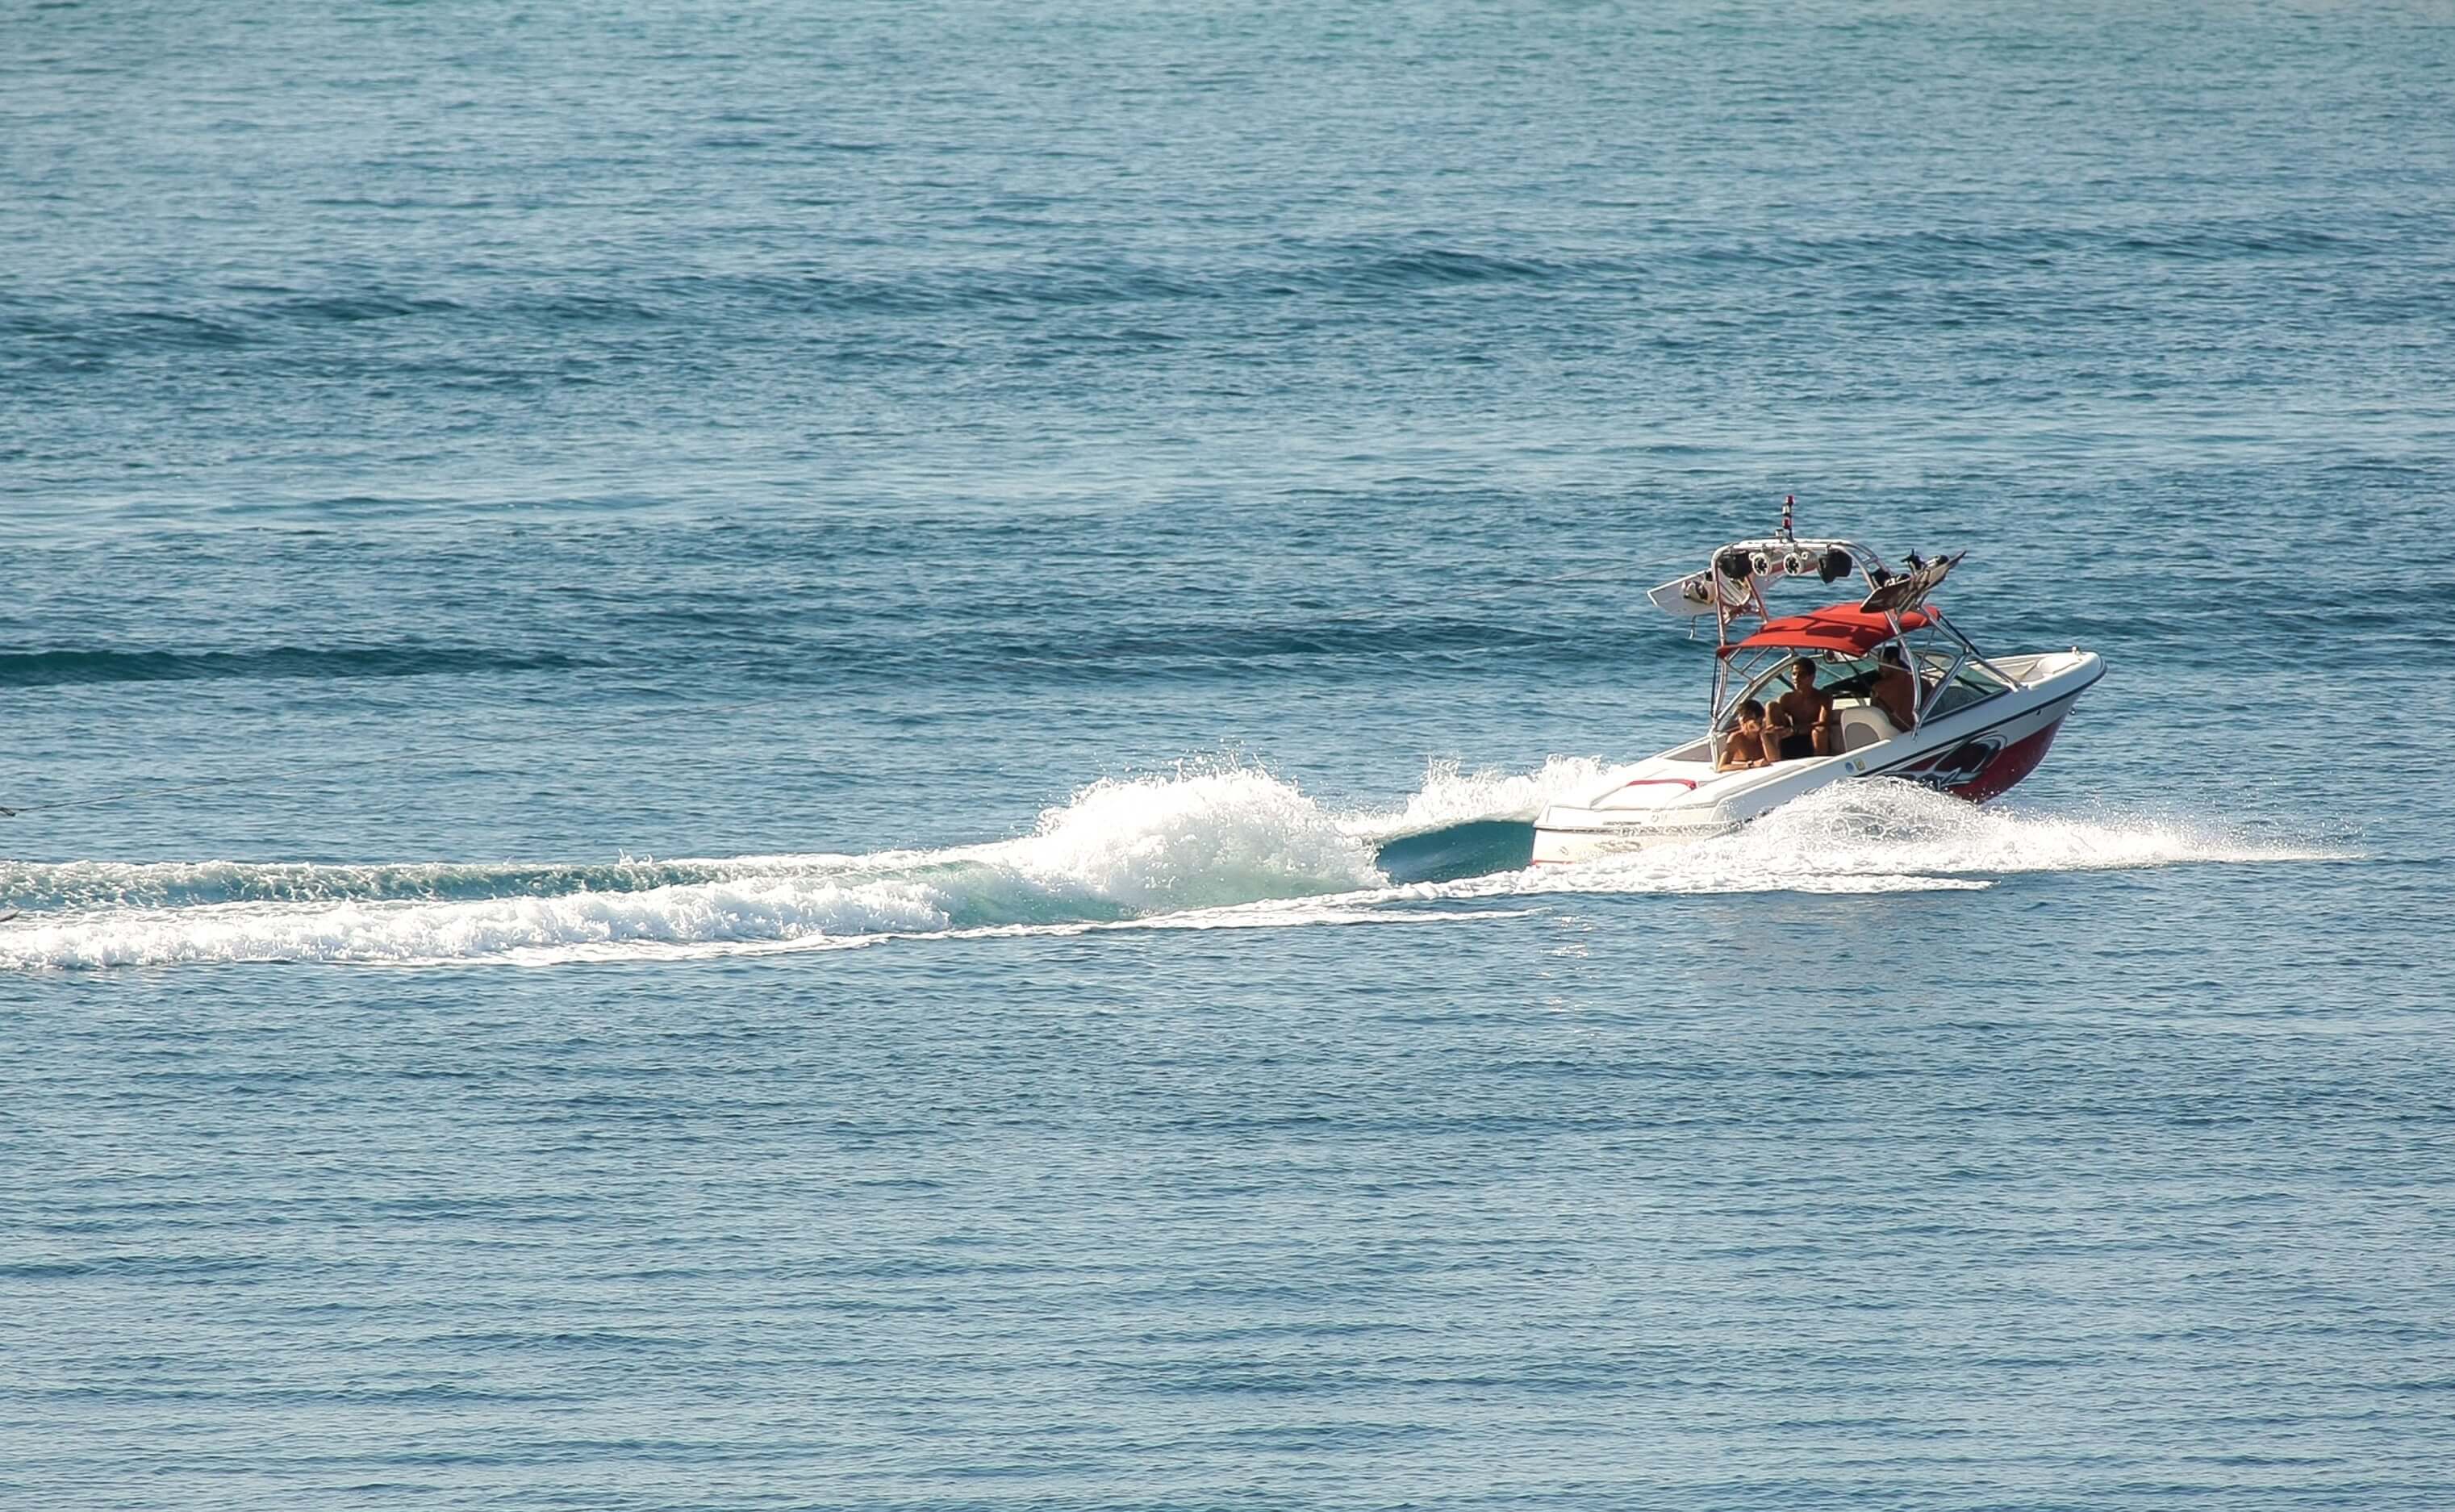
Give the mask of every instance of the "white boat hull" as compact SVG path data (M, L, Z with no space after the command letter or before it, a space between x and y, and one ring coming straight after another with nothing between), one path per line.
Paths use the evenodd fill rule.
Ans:
M2076 700L2103 673L2099 656L2075 651L2005 659L1998 663L2018 681L2009 689L1898 734L1829 756L1730 772L1714 771L1708 741L1700 740L1612 772L1597 792L1582 802L1549 806L1535 822L1533 866L1571 864L1614 853L1683 843L1726 832L1806 793L1841 782L1883 776L1915 781L1978 803L1998 796L2036 768Z

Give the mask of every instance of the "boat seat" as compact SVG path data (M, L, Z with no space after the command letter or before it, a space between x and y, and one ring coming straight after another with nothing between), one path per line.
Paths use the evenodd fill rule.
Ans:
M1842 736L1841 746L1844 753L1857 750L1892 738L1900 732L1884 711L1871 703L1837 708Z

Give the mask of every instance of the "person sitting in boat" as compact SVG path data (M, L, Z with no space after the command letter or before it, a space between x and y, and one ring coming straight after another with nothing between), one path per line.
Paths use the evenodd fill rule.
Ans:
M1886 644L1878 654L1879 669L1869 695L1874 704L1889 717L1897 729L1906 732L1914 728L1919 690L1918 681L1908 665L1900 647L1896 644Z
M1811 658L1799 657L1791 664L1792 690L1778 697L1769 712L1775 761L1788 761L1831 755L1841 747L1837 712L1831 697L1816 687L1815 664Z
M1721 758L1716 765L1716 770L1723 771L1752 768L1771 765L1774 759L1769 752L1764 705L1755 699L1746 699L1737 705L1735 725L1725 737Z

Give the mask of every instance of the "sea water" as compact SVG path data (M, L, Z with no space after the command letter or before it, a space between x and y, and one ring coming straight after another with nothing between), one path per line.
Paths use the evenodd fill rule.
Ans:
M0 1503L70 1507L1081 1508L2441 1508L2455 1494L2455 1080L2448 962L2455 405L2455 21L2443 7L680 6L23 6L0 16ZM2036 776L1988 808L1893 785L1828 790L1721 839L1560 869L1522 870L1532 816L1702 726L1711 650L1641 593L1772 524L1790 493L1804 532L1969 556L1942 598L1987 649L2095 649L2107 665Z

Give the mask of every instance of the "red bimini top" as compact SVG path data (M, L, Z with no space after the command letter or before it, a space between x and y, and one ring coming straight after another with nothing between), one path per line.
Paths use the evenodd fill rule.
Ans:
M1856 605L1844 603L1769 620L1755 632L1722 648L1722 655L1745 648L1773 647L1835 651L1856 656L1865 656L1895 634L1884 615L1861 611ZM1902 632L1923 629L1931 623L1928 614L1913 608L1897 616Z

